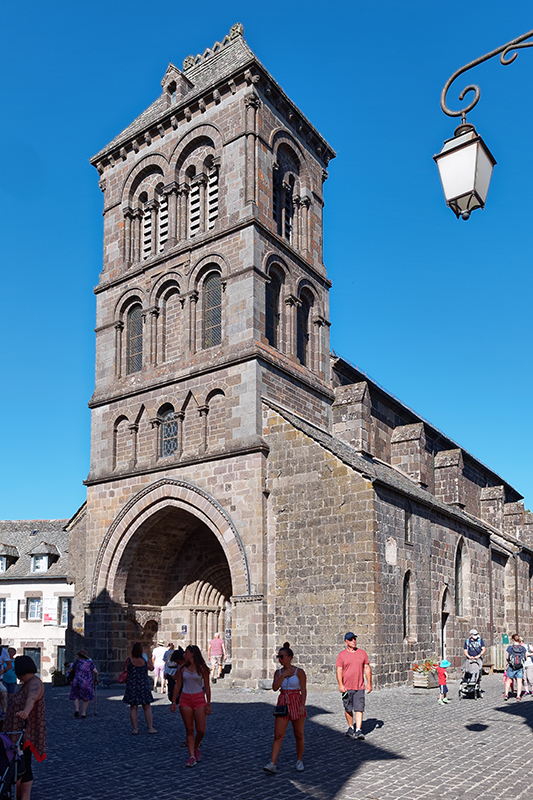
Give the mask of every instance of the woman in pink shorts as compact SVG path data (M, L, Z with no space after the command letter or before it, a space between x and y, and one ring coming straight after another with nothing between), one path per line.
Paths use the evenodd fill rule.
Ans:
M304 746L304 729L305 719L307 715L305 706L306 700L306 674L302 669L291 665L294 654L286 641L277 656L281 667L274 673L272 688L275 691L280 691L276 708L277 713L285 708L287 713L280 717L275 713L275 720L274 739L271 754L271 761L263 768L265 772L273 774L277 772L276 762L280 752L281 746L290 719L296 741L297 759L295 769L300 772L304 770L303 760Z
M200 745L206 731L206 716L211 714L211 692L209 680L210 671L197 645L189 645L185 651L185 665L178 671L172 697L171 712L175 714L176 706L176 700L180 692L179 708L185 727L189 758L186 763L186 767L194 767L201 759Z

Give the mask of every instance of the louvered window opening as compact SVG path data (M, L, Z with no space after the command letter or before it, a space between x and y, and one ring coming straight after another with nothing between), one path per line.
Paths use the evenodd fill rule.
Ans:
M286 239L290 242L292 241L292 222L293 210L292 193L286 190L285 193L285 226L284 235Z
M279 311L280 285L278 280L275 276L271 276L271 279L266 288L266 310L265 331L267 340L271 346L277 348L279 345L278 338L280 314Z
M159 210L159 234L158 251L161 252L164 248L164 246L168 239L169 220L168 211L168 199L166 196L162 196L160 201Z
M218 170L214 170L209 177L208 182L208 229L212 229L214 227L218 214L219 203L218 180Z
M219 273L212 273L206 280L204 284L203 323L203 347L207 348L221 344L221 282Z
M309 306L305 300L302 300L297 312L297 357L300 363L305 366L307 366L309 334L308 330L309 310Z
M142 369L142 315L140 306L136 306L128 313L128 328L127 351L127 374L138 372Z
M178 423L175 417L175 411L169 411L164 414L162 423L161 434L161 449L162 457L167 457L172 455L176 452L178 445Z
M192 237L198 233L200 229L200 188L198 184L191 187L189 198L189 235Z
M142 224L142 259L144 260L150 257L151 253L152 239L152 218L151 211L145 207L143 211Z

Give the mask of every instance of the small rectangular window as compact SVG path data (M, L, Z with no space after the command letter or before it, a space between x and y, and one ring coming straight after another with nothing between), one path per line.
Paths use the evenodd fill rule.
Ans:
M37 573L46 572L48 568L48 555L33 555L31 562L31 572Z
M7 566L7 557L5 556L0 556L0 573L6 572Z
M41 620L42 616L42 598L28 598L27 605L27 620Z
M5 624L6 626L6 598L0 598L0 625L4 626Z

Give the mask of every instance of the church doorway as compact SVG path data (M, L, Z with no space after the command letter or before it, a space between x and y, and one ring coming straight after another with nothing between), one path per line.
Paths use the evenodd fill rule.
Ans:
M224 632L231 629L231 610L232 582L229 566L223 549L217 538L204 522L192 513L172 506L159 510L140 525L129 540L122 554L117 568L114 594L125 610L127 622L126 631L128 649L134 641L140 641L148 648L153 648L158 641L185 646L196 643L207 658L207 644L217 631Z

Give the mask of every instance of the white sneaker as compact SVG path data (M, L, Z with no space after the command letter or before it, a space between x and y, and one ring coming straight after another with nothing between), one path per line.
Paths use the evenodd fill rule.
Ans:
M276 774L277 770L277 769L276 765L271 762L268 763L268 764L263 767L263 771L264 771L271 774Z
M298 760L296 763L296 765L295 769L300 772L304 771L304 765L302 760Z

